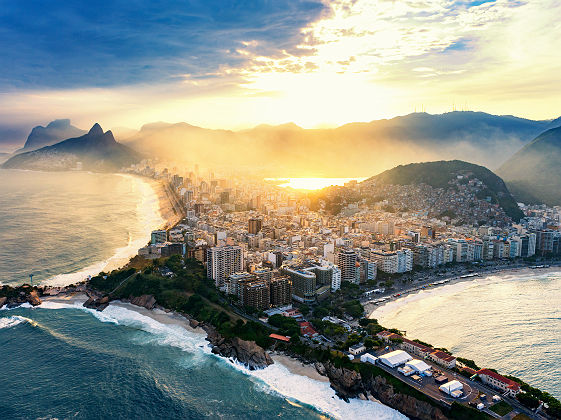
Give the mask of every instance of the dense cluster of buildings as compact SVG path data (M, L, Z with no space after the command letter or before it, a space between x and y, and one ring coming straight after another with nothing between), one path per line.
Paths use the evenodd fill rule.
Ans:
M433 203L429 211L387 212L381 208L381 203L354 202L344 206L336 216L320 209L312 210L312 200L306 195L259 180L215 177L212 173L201 175L197 169L179 176L176 171L157 170L145 164L136 166L134 171L168 182L185 208L185 218L170 231L154 231L149 245L139 250L139 254L151 258L183 253L205 264L208 276L224 292L238 297L242 304L259 309L295 302L311 303L321 300L340 289L342 283L375 284L380 273L391 274L411 272L415 267L434 268L447 264L561 254L560 210L537 206L523 208L528 216L519 223L502 223L480 226L476 223L453 224L445 217L435 217L433 213L445 212L445 204L433 198L430 191L421 186L404 194L384 190L388 203L412 209L421 195L427 195L420 201ZM484 211L497 222L500 211L479 195L478 180L459 180L452 203L457 215L468 211L481 217L476 211ZM352 183L348 189L360 189L360 184ZM476 209L468 203L476 203Z

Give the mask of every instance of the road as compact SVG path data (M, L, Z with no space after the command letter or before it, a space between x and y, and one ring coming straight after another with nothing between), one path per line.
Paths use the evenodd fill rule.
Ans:
M481 402L477 397L481 393L487 395L490 402L493 395L499 395L502 399L513 407L517 411L524 414L533 419L545 420L547 418L540 414L536 414L519 403L515 398L502 396L501 392L479 382L473 381L454 372L437 365L428 360L423 360L435 370L440 371L451 380L457 380L462 383L464 390L464 395L460 398L455 399L447 395L439 390L439 386L435 382L434 377L422 377L420 383L399 373L396 368L390 368L378 362L377 366L401 381L411 386L434 400L443 402L450 404L455 401L462 403L469 403L470 401ZM488 409L489 404L485 404L485 412L493 417L500 418L497 414ZM377 356L387 352L378 352Z

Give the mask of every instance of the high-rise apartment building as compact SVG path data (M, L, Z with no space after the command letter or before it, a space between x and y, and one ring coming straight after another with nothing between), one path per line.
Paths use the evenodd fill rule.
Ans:
M292 287L290 277L286 276L281 276L277 277L273 277L269 282L270 296L270 302L271 306L282 306L290 304L292 300Z
M151 232L151 244L163 243L167 241L167 231L165 230L155 230Z
M248 232L255 235L261 231L262 227L262 219L258 218L250 218L248 222Z
M215 281L216 287L223 288L227 277L234 273L243 271L243 252L241 246L225 246L223 247L212 247L207 250L207 277Z
M337 254L337 265L341 271L341 282L348 281L353 283L357 283L357 264L358 256L356 252L352 250L343 250Z
M251 281L245 282L240 285L240 301L245 306L254 308L260 310L264 310L270 308L270 294L269 285L264 281L255 279Z

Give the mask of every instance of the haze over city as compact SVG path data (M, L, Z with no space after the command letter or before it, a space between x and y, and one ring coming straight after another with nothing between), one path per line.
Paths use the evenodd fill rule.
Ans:
M561 151L561 2L557 0L124 0L76 1L0 0L0 353L3 362L0 389L1 419L224 419L561 420Z

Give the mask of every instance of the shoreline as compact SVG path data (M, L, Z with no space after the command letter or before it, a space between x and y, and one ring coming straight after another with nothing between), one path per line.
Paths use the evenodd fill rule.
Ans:
M540 273L561 272L561 264L557 263L553 263L550 267L533 269L526 265L513 267L497 268L480 272L477 276L467 277L461 278L460 275L456 275L445 277L437 277L431 280L428 280L410 288L380 295L378 299L387 298L380 304L368 303L364 303L366 318L375 319L373 316L375 312L385 312L379 310L393 303L425 293L429 295L430 292L442 291L445 286L450 286L473 281L478 279L482 280L494 276L499 277L503 277L517 273L521 273L521 276L527 276L533 273ZM445 281L436 285L435 283ZM400 294L396 298L395 294Z
M211 352L212 344L206 339L208 335L202 325L193 328L190 323L190 318L176 312L158 307L150 309L121 301L111 301L108 308L122 308L153 320L160 324L173 328L180 328L197 336L187 339L196 341L192 346L199 348L208 356L214 356L227 366L251 378L259 389L264 385L267 389L261 392L273 393L292 405L300 406L307 405L318 413L320 418L344 419L354 416L365 418L401 419L406 417L395 408L382 403L371 396L367 398L351 398L347 401L338 397L328 377L319 374L314 365L305 363L295 358L279 352L267 352L273 360L273 364L260 369L253 370L233 359ZM118 325L131 325L121 321L121 317L115 317L115 311L109 311L109 319L97 315L97 311L83 307L83 303L89 296L83 292L69 292L54 296L45 297L39 308L52 309L71 308L90 312L102 322L112 322ZM143 324L150 321L132 317ZM147 329L140 327L151 333L152 326ZM302 383L306 384L303 389L299 387ZM172 341L171 346L178 346ZM184 336L180 332L179 337Z
M117 300L109 302L109 306L123 308L149 318L161 324L181 327L187 331L205 338L209 335L202 327L192 327L189 318L177 312L157 307L150 309L132 304L132 303ZM282 353L276 352L268 352L275 363L285 368L290 374L307 378L318 383L330 385L329 378L318 373L313 364L306 364L297 359ZM74 292L64 293L57 295L44 297L40 307L45 303L49 306L49 303L55 305L59 304L75 306L78 310L87 308L83 307L83 303L90 297L84 292ZM246 367L243 367L245 374L250 374L252 371ZM231 360L221 355L215 355L225 361ZM213 347L207 340L205 346ZM266 367L260 370L265 370L269 367ZM283 395L283 399L288 397Z
M189 318L179 313L157 307L150 309L132 304L132 303L117 300L109 302L109 306L114 306L133 311L139 314L150 318L164 325L174 325L179 326L192 333L207 337L206 331L200 327L192 327ZM290 356L277 352L269 352L270 355L274 362L284 366L291 373L300 376L304 376L316 381L329 383L329 379L326 376L320 375L312 364L305 364L299 360ZM43 297L42 301L48 303L73 305L78 307L88 300L89 296L84 292L70 292L52 296ZM226 359L223 356L217 356Z
M145 188L139 195L139 202L137 206L137 213L142 213L138 218L138 223L143 225L144 232L136 238L129 237L128 243L121 247L116 248L111 256L104 260L95 262L74 272L53 275L39 284L45 287L63 287L86 280L90 276L94 276L101 272L108 272L121 268L127 264L129 260L137 255L138 249L145 245L150 239L150 232L155 229L168 229L178 223L183 216L175 212L171 197L166 191L166 187L164 182L136 175L116 173L115 175L130 179L132 183L132 188ZM145 204L157 204L150 206Z

